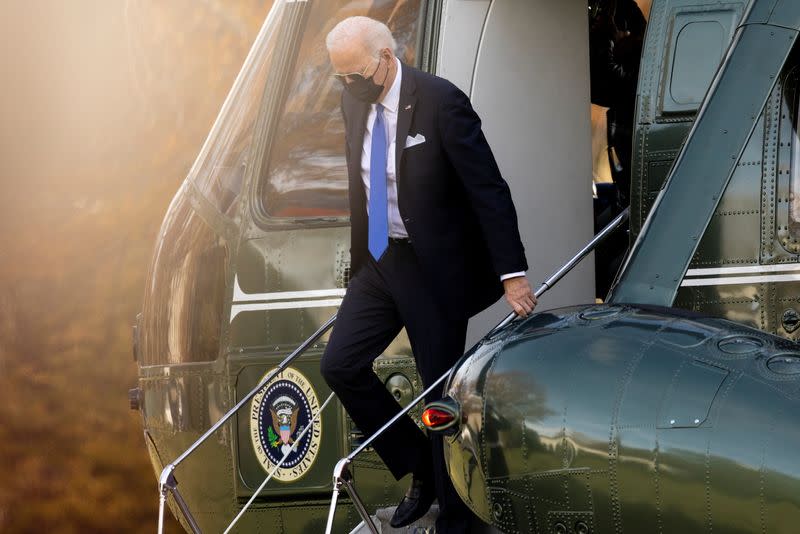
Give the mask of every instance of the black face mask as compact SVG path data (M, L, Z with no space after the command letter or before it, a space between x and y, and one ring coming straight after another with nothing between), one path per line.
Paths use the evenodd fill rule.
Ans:
M343 82L345 88L352 96L361 101L367 103L375 103L382 92L389 72L388 66L387 71L385 76L383 82L379 85L374 82L374 74L368 78L364 78L359 75L350 75L351 81L347 82ZM380 68L380 61L375 72Z

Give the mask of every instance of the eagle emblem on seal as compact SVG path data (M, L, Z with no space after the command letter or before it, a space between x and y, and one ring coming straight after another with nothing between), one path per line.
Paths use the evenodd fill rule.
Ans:
M273 472L275 479L285 482L299 479L311 468L320 449L322 437L322 419L319 415L320 405L313 385L299 370L290 367L274 376L253 398L250 413L250 435L254 454L266 472ZM272 374L274 370L269 372L265 376Z
M270 411L272 418L272 426L269 430L270 445L274 448L280 447L282 454L286 454L291 450L291 446L294 442L293 436L297 426L299 408L296 401L290 397L286 396L280 396L271 404Z

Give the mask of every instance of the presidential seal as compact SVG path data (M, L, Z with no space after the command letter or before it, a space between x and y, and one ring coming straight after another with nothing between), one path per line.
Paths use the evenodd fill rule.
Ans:
M301 437L302 433L311 423L313 417L319 410L319 402L315 391L305 376L295 369L287 368L258 391L251 404L250 425L251 439L255 453L265 471L270 472L287 456L273 477L277 480L287 482L296 480L303 476L312 465L319 451L322 433L322 423L320 417L315 421L312 428Z

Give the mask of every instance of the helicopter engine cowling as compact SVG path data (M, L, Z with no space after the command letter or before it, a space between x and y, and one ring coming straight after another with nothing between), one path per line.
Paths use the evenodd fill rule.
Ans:
M705 317L676 309L594 305L544 312L513 324L477 346L461 360L448 381L445 401L458 406L458 424L445 433L445 454L451 479L460 495L478 516L506 532L556 533L637 532L796 532L800 519L800 463L795 459L800 446L800 349L792 342L721 319Z

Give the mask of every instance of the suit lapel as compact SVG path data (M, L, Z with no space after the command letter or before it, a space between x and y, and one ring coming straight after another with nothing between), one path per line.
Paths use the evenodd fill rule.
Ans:
M398 111L397 127L395 145L396 152L395 157L396 177L399 183L400 177L402 157L416 105L414 70L402 63L402 79Z
M344 110L347 120L347 129L346 142L348 145L348 156L347 165L351 191L356 197L351 199L351 204L364 195L363 186L361 183L361 163L364 139L366 128L366 119L370 105L357 101L348 95L344 94ZM357 208L351 205L351 211Z
M369 109L369 105L357 101L353 106L352 111L352 120L348 121L352 130L350 138L351 146L350 146L352 162L360 172L364 138L366 129L366 121Z

